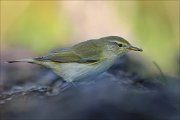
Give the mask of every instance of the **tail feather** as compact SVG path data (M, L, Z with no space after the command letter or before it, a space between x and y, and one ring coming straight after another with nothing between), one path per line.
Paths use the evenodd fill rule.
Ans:
M14 60L4 62L6 63L10 63L23 62L34 64L41 65L49 68L50 67L46 65L46 62L40 61L38 61L34 59L21 59L19 60Z
M20 59L22 60L18 60L6 61L6 63L12 63L19 62L23 62L34 63L36 62L32 59Z

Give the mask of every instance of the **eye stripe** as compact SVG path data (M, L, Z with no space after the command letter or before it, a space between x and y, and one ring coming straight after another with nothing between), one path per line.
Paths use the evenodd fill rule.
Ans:
M119 48L120 47L124 46L122 44L118 44Z
M117 41L113 42L116 43L119 47L123 47L123 44L121 42Z

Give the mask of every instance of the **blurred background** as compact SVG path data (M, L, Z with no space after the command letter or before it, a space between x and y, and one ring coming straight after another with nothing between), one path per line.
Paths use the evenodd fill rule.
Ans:
M179 61L179 1L116 1L112 2L108 1L29 1L1 1L1 52L4 58L7 52L10 57L7 59L17 59L26 58L43 55L49 51L58 47L69 46L85 40L97 38L112 35L117 35L123 37L132 43L144 50L142 53L138 54L148 61L147 65L151 66L151 62L154 61L158 64L165 73L176 75L178 67L177 64ZM16 55L19 53L25 53L22 55Z
M3 61L10 60L28 58L45 55L50 51L57 48L62 47L70 46L83 41L107 36L115 35L120 36L126 39L135 46L143 49L143 52L139 53L137 52L129 53L128 56L135 61L139 61L143 66L143 70L139 72L140 76L145 76L148 74L143 72L145 68L149 75L159 74L161 71L166 75L173 77L179 76L180 72L180 52L179 54L180 44L179 40L180 26L179 22L180 18L180 10L179 1L136 1L54 1L36 1L32 0L22 1L11 1L1 0L1 24L0 22L1 30L1 66L0 91L4 89L4 83L13 84L17 80L23 81L39 74L42 69L35 65L19 63L8 65L4 65ZM135 66L130 69L137 72L140 67ZM160 70L153 64L153 60L159 66Z

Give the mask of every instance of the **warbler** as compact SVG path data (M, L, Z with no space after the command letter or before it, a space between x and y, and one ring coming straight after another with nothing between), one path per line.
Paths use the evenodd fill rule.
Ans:
M120 57L127 53L129 51L143 51L142 49L132 46L128 41L121 37L117 36L106 36L108 37L104 37L97 39L93 39L82 42L71 47L56 50L51 52L47 55L46 56L38 57L30 59L26 59L18 60L8 61L8 63L21 62L25 62L37 64L42 65L53 70L56 74L63 78L66 82L71 82L89 77L93 75L97 75L104 72L105 71L112 66L115 61Z

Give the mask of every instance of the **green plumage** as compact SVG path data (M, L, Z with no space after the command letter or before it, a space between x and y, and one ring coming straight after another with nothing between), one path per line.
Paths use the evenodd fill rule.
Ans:
M103 52L103 47L100 42L98 42L95 40L88 40L90 41L83 42L73 46L74 47L64 49L60 49L49 53L49 55L42 57L35 58L35 60L42 61L51 61L63 63L75 62L78 63L89 63L96 62L100 60Z
M109 36L107 37L102 37L104 38L90 40L83 42L80 43L68 48L60 49L50 52L48 55L31 59L16 60L12 61L8 61L9 63L20 62L25 62L37 64L50 68L58 75L62 77L65 81L70 82L74 81L75 80L79 80L83 78L85 78L92 75L97 75L105 71L112 66L116 59L131 50L137 51L141 51L143 50L136 47L131 46L129 42L122 38L117 36Z

